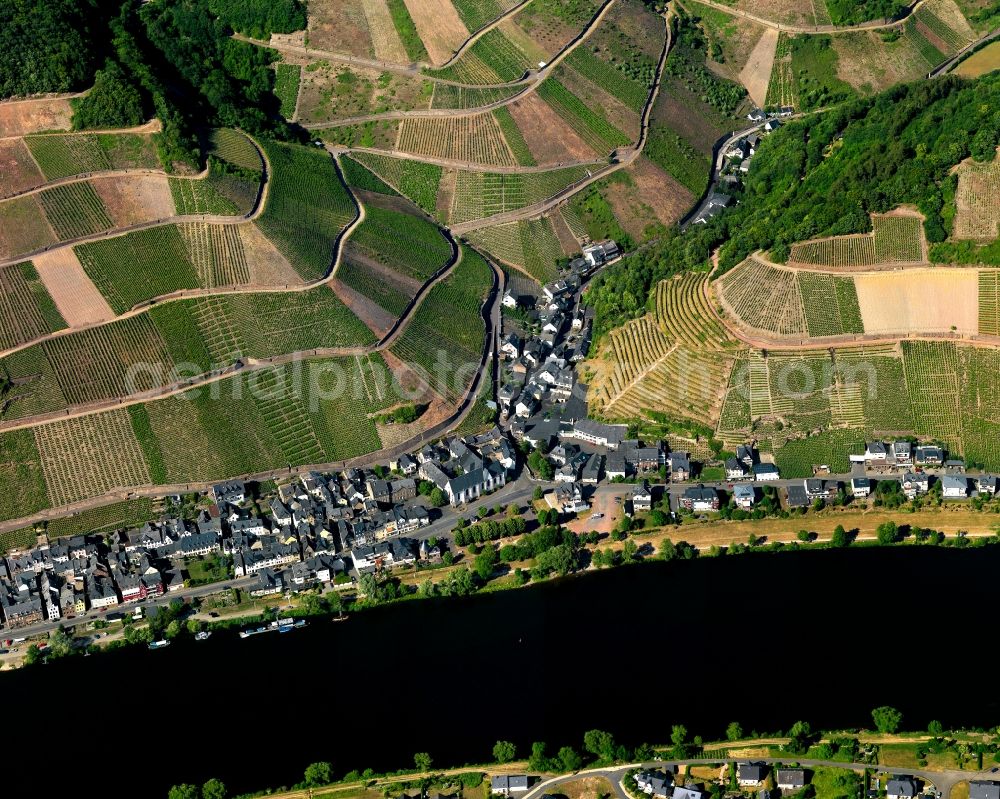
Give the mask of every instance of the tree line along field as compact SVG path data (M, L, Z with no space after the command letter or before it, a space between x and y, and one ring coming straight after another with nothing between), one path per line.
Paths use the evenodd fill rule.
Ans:
M305 281L323 278L330 270L340 233L356 218L358 211L354 201L343 182L333 159L325 152L303 146L267 141L262 143L272 168L267 201L264 210L255 223Z
M47 181L91 172L128 169L162 169L151 134L116 133L112 134L73 134L38 134L25 137L25 142Z
M558 275L556 262L567 254L560 243L549 216L531 220L525 220L483 228L472 232L469 236L470 241L499 260L524 271L538 282L544 284L556 279Z
M920 216L908 214L872 214L873 233L869 234L853 234L797 243L792 246L789 263L811 264L834 267L862 267L898 263L921 263L926 261L924 236Z
M41 281L31 261L0 268L0 350L6 350L22 343L66 327L66 323Z
M180 378L172 371L183 363L185 377L232 365L239 358L266 358L308 350L365 346L375 342L371 333L326 286L303 292L229 294L161 304L140 315L57 337L0 359L0 374L20 383L15 398L0 417L14 419L88 403L105 401L157 388Z
M409 366L423 369L432 388L450 402L459 399L481 363L484 328L482 308L494 279L492 270L479 254L467 247L463 247L461 260L446 279L435 285L424 298L401 336L391 348L391 352ZM449 365L440 381L435 366L441 361Z

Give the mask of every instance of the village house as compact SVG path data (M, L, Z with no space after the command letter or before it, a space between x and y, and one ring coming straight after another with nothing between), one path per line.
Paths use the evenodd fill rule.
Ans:
M766 482L778 480L780 476L778 468L774 464L766 463L759 463L754 466L754 477L757 482Z
M726 476L728 480L742 480L746 475L746 470L744 465L741 461L734 457L726 459L725 464Z
M943 499L963 499L968 497L968 479L962 475L945 475L941 478L942 492Z
M700 484L697 486L693 486L686 488L680 500L682 507L695 512L705 512L719 510L719 499L718 494L715 489Z
M590 444L616 450L624 439L627 431L627 425L613 425L597 422L583 417L575 422L572 429L566 436L580 440Z
M655 799L665 799L670 795L672 786L673 779L671 775L663 772L654 770L655 771L640 771L635 776L635 780L639 790Z
M670 453L669 459L670 473L671 480L675 482L682 482L691 478L691 464L688 452L675 451Z
M935 466L940 465L944 462L945 454L941 447L927 445L916 447L914 459L917 466Z
M755 501L755 489L753 485L742 483L734 486L733 494L736 505L743 510L747 510L751 509Z
M918 789L915 782L912 778L903 776L895 776L887 781L886 788L886 793L887 799L914 799L918 793Z
M648 481L644 480L632 490L631 498L633 510L637 512L649 511L652 509L653 495Z
M689 783L684 786L675 786L671 795L671 799L704 799L708 794L698 785Z
M491 778L491 793L494 795L500 795L506 797L526 792L529 787L529 778L524 775L496 775Z
M776 772L776 784L779 789L784 792L797 791L805 787L805 770L800 768L779 768Z
M927 475L923 473L917 473L907 472L901 478L901 487L905 496L909 499L913 500L916 496L927 493L929 489L929 479Z
M998 480L996 476L992 475L981 475L976 478L976 488L979 493L992 496L996 494L998 485Z
M852 495L856 498L867 498L871 492L871 479L864 477L853 477L851 480L851 489Z
M970 781L969 786L969 799L1000 799L1000 782L992 781Z
M737 778L738 784L742 787L757 787L761 785L767 776L768 768L766 765L757 763L739 763L737 767Z

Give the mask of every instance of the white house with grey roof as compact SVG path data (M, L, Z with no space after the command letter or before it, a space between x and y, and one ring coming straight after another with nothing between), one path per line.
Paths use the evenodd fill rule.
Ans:
M992 781L970 781L969 786L969 799L1000 799L1000 782Z
M527 792L529 785L529 778L525 775L498 775L491 778L491 793L494 795L499 795L507 797L517 794L521 794Z
M911 777L896 776L888 780L886 787L887 799L912 799L917 795L918 791L915 781Z

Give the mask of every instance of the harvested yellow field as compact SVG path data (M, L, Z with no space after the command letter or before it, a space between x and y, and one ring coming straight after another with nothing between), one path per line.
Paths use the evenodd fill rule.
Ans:
M979 305L979 283L977 269L935 268L887 272L857 274L854 279L860 308L866 334L946 333L951 331L973 334L978 333Z
M468 37L470 33L462 21L450 0L404 0L418 33L424 44L432 63L437 66L447 61Z
M63 247L34 257L33 262L40 279L54 301L59 312L71 328L110 320L116 316L108 303L84 271L72 247Z
M516 166L517 162L508 146L499 123L492 114L486 113L473 116L452 118L415 118L402 121L397 149L404 152L431 157L455 160L473 165Z
M1000 42L993 42L971 56L953 70L953 74L966 78L974 79L1000 68Z
M968 159L958 167L958 187L956 195L956 212L953 235L956 239L995 239L1000 231L1000 158L995 158L992 162L981 164Z
M377 59L399 63L409 63L409 58L397 32L385 0L362 0L362 5L365 13L372 42L372 46Z

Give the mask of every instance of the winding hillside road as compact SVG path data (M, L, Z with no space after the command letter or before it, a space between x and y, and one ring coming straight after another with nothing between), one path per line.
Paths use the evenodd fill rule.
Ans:
M892 20L875 20L854 25L818 25L808 26L792 25L778 22L715 0L695 0L699 3L731 16L741 17L761 25L778 30L782 32L800 34L820 34L845 33L889 28L900 24L916 12L928 0L918 0L910 5L899 18Z

